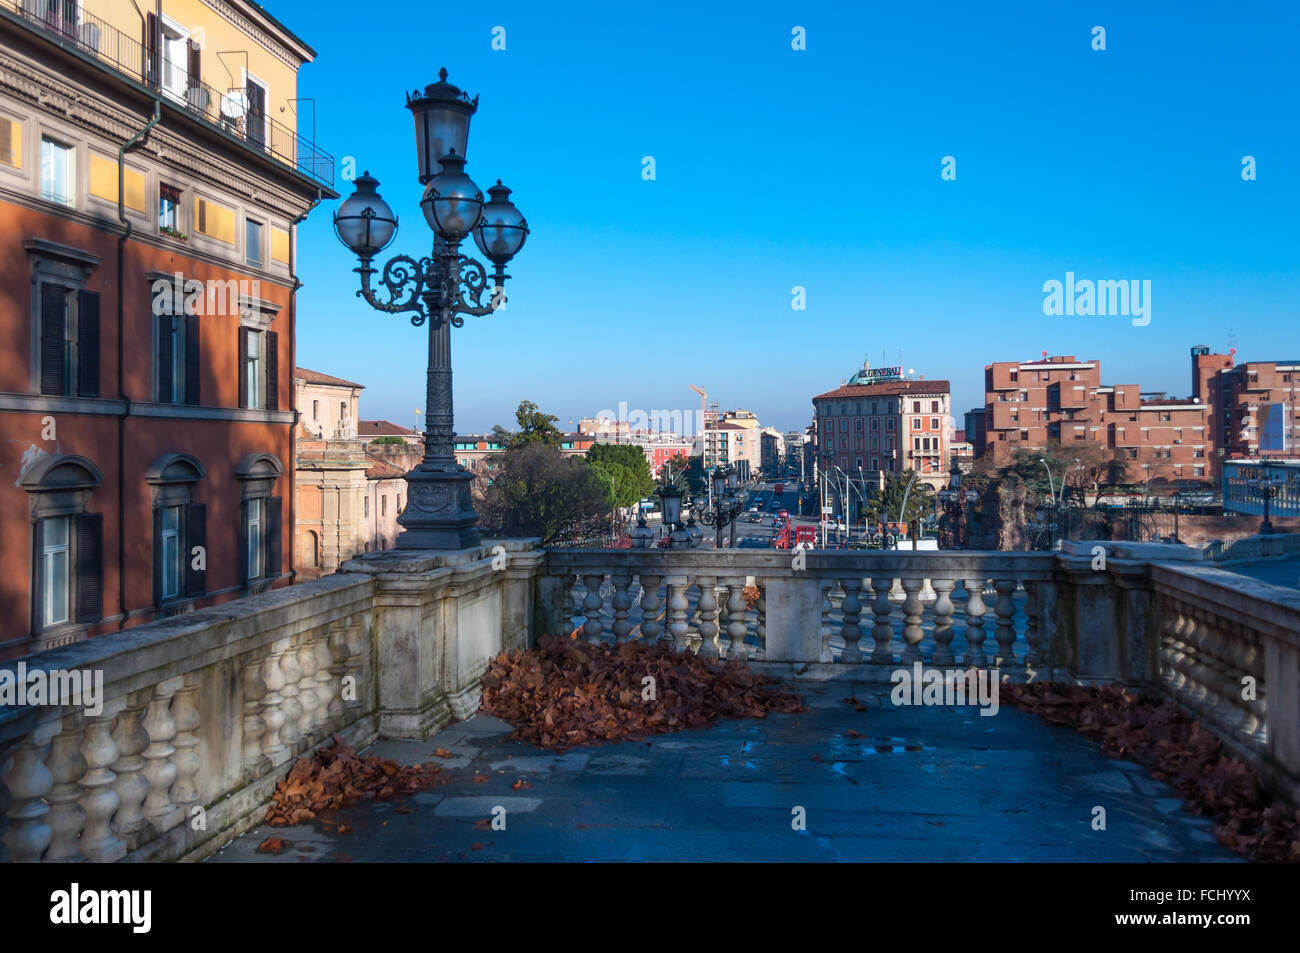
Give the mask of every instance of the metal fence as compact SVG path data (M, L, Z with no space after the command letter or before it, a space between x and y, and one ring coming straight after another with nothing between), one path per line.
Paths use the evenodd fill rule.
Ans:
M75 0L0 0L0 11L34 29L63 48L74 49L91 56L128 79L160 92L169 103L243 141L248 147L272 156L326 187L333 188L334 158L310 141L268 115L265 89L259 86L231 86L221 89L203 82L198 75L192 75L188 63L177 63L163 55L158 55L160 69L155 70L150 52L143 40L145 31L143 21L139 39L125 33L92 14L80 9Z

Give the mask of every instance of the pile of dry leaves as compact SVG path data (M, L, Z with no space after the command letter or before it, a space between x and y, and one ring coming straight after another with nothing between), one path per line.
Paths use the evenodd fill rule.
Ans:
M364 800L421 792L432 786L440 767L433 763L405 767L394 761L372 756L360 757L335 734L333 744L297 761L286 778L277 785L266 818L267 823L273 825L290 825L304 822L323 812L335 810Z
M605 740L637 739L653 733L678 731L707 724L719 718L764 717L770 711L805 712L801 697L775 688L776 680L757 674L739 662L722 663L640 641L623 642L617 646L579 642L555 636L543 636L536 649L497 656L483 678L482 710L515 726L515 737L554 750Z
M1100 742L1103 750L1113 757L1125 757L1147 766L1155 779L1170 783L1189 803L1189 810L1215 820L1217 839L1228 848L1258 861L1300 861L1300 811L1267 794L1251 766L1225 753L1222 743L1210 732L1169 700L1142 696L1118 686L1091 687L1040 683L1025 685L1002 685L1004 702L1032 711L1052 722L1069 725Z

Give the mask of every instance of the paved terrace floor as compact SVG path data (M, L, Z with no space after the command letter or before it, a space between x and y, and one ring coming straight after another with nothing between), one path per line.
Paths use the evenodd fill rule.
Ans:
M1184 813L1175 792L1134 763L1108 758L1080 734L1008 707L987 718L975 708L897 707L857 686L870 708L861 713L845 702L849 683L802 685L809 712L721 722L703 729L551 753L508 739L509 726L483 714L449 727L426 742L380 741L367 751L408 763L439 759L446 780L427 793L345 809L330 816L353 830L340 835L318 820L296 827L258 827L222 848L210 862L625 861L1230 861L1239 859L1214 841L1211 822ZM288 839L293 847L278 855L256 854L258 844L273 834ZM506 831L475 828L497 806L506 808ZM806 808L807 831L792 830L792 807ZM1092 830L1093 806L1106 808L1106 831ZM449 749L456 758L434 759L435 748Z

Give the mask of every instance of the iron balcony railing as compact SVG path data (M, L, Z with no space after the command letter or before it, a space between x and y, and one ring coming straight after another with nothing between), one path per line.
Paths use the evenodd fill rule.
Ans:
M246 147L279 160L321 185L333 189L335 158L295 131L272 118L266 110L265 89L255 86L215 88L190 73L187 63L178 64L162 55L156 71L146 44L82 9L76 0L0 0L0 9L64 48L72 48L91 56L119 74L150 89L160 91L167 102L243 141Z

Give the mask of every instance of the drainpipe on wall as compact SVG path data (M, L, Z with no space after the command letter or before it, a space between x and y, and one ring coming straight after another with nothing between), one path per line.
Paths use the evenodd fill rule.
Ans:
M161 99L155 95L153 116L140 131L119 148L118 165L118 218L123 228L118 244L117 281L117 371L118 396L125 406L118 420L117 462L118 478L118 550L120 630L125 628L129 615L126 596L125 511L125 422L131 411L130 399L126 395L124 385L124 262L126 244L132 234L132 225L125 213L124 190L125 153L144 139L161 118Z
M289 313L291 354L290 365L292 378L296 371L296 295L301 286L296 273L296 227L322 202L319 188L311 206L290 222L289 272L292 282ZM291 461L288 500L290 536L290 585L295 584L297 575L296 498L296 447L299 410L294 406L294 422L291 432ZM296 395L291 387L291 394Z

